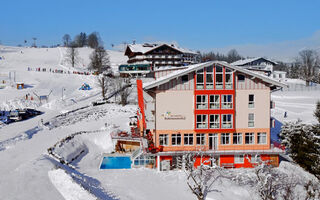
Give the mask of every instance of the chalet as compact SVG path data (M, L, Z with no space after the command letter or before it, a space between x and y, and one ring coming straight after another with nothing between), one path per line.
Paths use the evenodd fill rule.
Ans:
M261 57L257 57L255 58L251 58L239 60L232 63L230 64L236 66L253 71L260 73L263 73L269 76L273 71L273 67L278 64L277 63L265 58Z
M150 44L146 43L144 44L129 44L125 50L125 54L130 59L126 62L129 64L143 63L144 64L148 63L155 67L168 66L183 66L198 63L198 53L185 49L178 47L177 45L164 43L160 44Z
M219 165L223 167L252 167L257 164L257 157L268 161L276 167L279 163L279 154L283 151L272 146L270 138L270 92L287 85L246 69L225 62L213 61L189 66L180 70L162 72L156 75L155 80L143 84L141 80L137 80L138 101L139 109L138 113L141 135L151 137L152 145L156 148L154 152L157 157L158 167L162 162L169 163L178 163L187 152L196 152L200 150L206 153L207 157L214 157Z

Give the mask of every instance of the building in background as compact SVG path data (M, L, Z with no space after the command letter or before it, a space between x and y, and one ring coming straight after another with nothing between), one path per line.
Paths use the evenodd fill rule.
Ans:
M196 52L181 48L173 44L162 43L158 44L159 43L152 44L147 43L143 44L129 44L125 51L125 55L129 57L128 64L142 63L146 63L150 64L155 67L168 66L184 66L192 64L195 64L199 62L199 56Z
M287 72L283 71L273 71L272 75L272 79L273 78L277 80L282 81L282 82L286 80L286 76Z
M130 44L126 46L125 54L128 58L127 64L120 65L119 70L120 74L142 74L140 75L146 74L153 70L171 67L178 67L187 66L193 64L199 63L200 59L199 54L193 51L181 48L174 44L160 43L151 44L147 43L142 44Z
M159 165L163 162L174 166L181 161L184 155L189 152L203 151L209 157L214 157L219 165L223 167L252 167L257 164L258 158L269 161L273 166L278 166L281 149L275 148L271 145L270 128L270 93L278 88L286 87L286 85L262 75L253 72L224 62L213 61L189 66L183 69L159 74L155 75L156 80L142 84L142 80L137 80L137 84L139 111L138 115L142 134L152 136L152 141Z
M232 63L230 64L236 66L253 71L260 73L266 74L266 75L270 76L273 71L273 68L277 63L265 58L259 57L255 57L257 58L251 58L239 60Z
M236 66L253 71L257 73L262 74L282 82L286 80L286 72L282 71L275 71L273 70L275 65L277 65L277 63L268 59L260 57L255 57L257 58L252 58L240 60L239 60L230 64Z

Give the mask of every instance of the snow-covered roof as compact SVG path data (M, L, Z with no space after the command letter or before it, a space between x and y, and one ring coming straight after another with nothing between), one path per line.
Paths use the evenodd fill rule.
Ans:
M243 59L233 62L232 64L231 62L231 65L240 66L253 62L260 59L263 59L270 62L274 64L278 64L277 63L268 59L261 57L257 57L253 58Z
M150 44L144 43L146 44L130 44L126 47L128 48L133 52L139 52L143 54L144 54L150 51L165 45L177 50L178 51L183 52L181 53L197 54L196 52L186 49L176 46L178 45L172 44L162 43Z
M180 70L173 72L166 76L161 77L158 79L154 81L146 83L143 84L143 88L146 89L150 89L158 86L168 82L171 80L187 74L194 71L199 70L212 65L214 64L218 64L240 72L257 78L272 85L275 85L281 87L287 87L287 85L274 80L267 77L243 68L232 65L222 61L211 61L209 62L202 63L191 65L189 65L186 69Z
M288 72L282 71L273 71L273 73L278 74L286 74Z
M153 70L153 72L163 71L170 70L180 70L188 68L185 66L178 66L180 67L172 66L160 66L162 67L158 67Z

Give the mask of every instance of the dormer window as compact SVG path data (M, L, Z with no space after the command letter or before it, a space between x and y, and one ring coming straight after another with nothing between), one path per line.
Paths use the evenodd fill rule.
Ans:
M216 89L223 89L223 68L220 66L216 66Z
M198 70L196 74L196 88L199 89L204 89L204 73L203 68L202 70Z

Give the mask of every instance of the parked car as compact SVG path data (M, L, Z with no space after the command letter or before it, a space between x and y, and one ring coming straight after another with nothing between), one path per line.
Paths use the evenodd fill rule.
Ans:
M8 118L9 119L13 121L18 121L22 120L22 116L19 114L19 110L12 110L14 111L10 111Z

